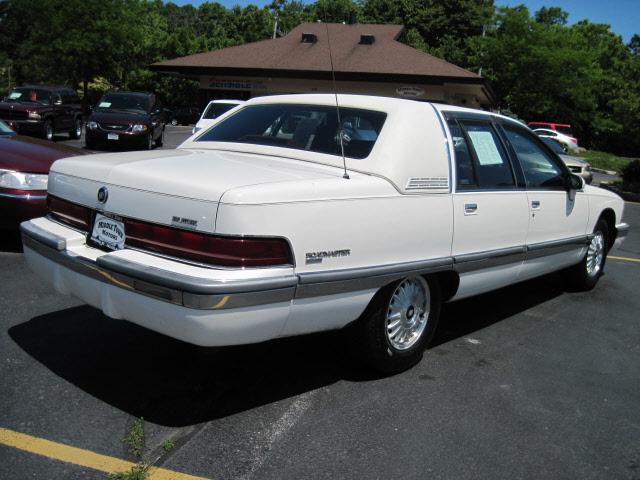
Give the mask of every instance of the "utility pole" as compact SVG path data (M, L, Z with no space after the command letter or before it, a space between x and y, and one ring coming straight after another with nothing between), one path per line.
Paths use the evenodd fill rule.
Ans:
M486 25L483 25L482 36L482 38L485 38L486 32ZM482 76L482 66L480 66L479 69L478 75L481 76ZM481 51L480 56L482 56L482 52Z

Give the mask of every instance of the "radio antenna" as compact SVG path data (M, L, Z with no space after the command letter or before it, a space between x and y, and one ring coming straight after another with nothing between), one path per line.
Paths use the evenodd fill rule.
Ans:
M343 176L344 179L348 179L350 178L347 171L346 164L346 159L344 151L343 137L343 133L338 100L337 88L336 84L334 66L332 57L332 53L331 44L328 24L325 20L325 26L327 37L329 51L329 55L332 79L333 88L335 99L337 117L338 125L338 134L342 158L343 160L343 167L344 171ZM326 21L326 15L325 18Z

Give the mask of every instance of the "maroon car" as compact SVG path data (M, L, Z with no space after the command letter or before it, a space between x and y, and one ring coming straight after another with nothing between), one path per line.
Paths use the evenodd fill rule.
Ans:
M85 155L84 151L80 149L39 139L17 135L4 123L0 121L0 229L17 229L21 221L46 215L46 193L49 170L53 162L58 159L78 155Z

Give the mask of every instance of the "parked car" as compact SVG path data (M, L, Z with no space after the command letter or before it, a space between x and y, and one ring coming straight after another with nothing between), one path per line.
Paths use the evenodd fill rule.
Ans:
M572 155L567 155L562 145L555 139L548 137L541 137L541 140L559 156L571 172L582 177L587 184L591 184L593 180L593 174L591 166L587 161Z
M132 148L143 148L151 150L156 146L162 146L165 123L164 112L161 103L155 94L147 92L112 92L104 95L98 102L87 122L86 131L86 148L91 149L106 145L122 146Z
M575 138L575 136L573 133L571 124L564 124L548 122L529 122L528 125L531 129L546 129L556 131L565 135Z
M189 108L183 108L175 110L171 119L171 124L175 126L176 125L191 125L197 123L201 116L201 112L198 108L193 107Z
M202 115L192 130L193 134L213 124L216 120L219 117L230 110L244 103L244 101L236 100L214 100L209 102Z
M83 122L81 101L74 90L60 86L28 85L13 89L0 104L0 119L6 122L11 129L22 134L39 136L52 141L56 133L68 133L73 140L81 137Z
M578 148L578 142L576 138L563 134L553 130L545 129L536 129L532 131L534 131L538 136L543 137L550 138L558 142L563 146L565 151L570 151Z
M434 334L442 303L468 297L562 269L576 288L593 289L602 273L609 249L623 240L629 228L622 220L624 203L615 193L586 185L525 126L511 119L488 112L408 100L356 95L290 95L253 98L210 128L189 138L176 150L93 156L91 163L68 158L55 163L49 180L50 216L22 223L25 256L32 269L63 293L72 294L114 318L127 320L184 341L207 346L243 344L345 327L360 354L382 372L397 372L417 363ZM343 131L348 123L358 139ZM340 101L340 126L335 101Z
M61 158L81 155L86 152L76 148L39 139L18 135L0 120L0 178L0 230L17 230L21 222L32 218L44 216L47 212L46 203L46 193L49 168L54 161Z

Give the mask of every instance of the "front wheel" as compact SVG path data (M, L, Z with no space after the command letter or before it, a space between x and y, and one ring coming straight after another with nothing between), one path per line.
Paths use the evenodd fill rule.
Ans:
M583 259L576 265L572 267L567 271L568 281L573 289L581 291L587 291L594 288L603 272L610 243L608 226L605 220L601 218L597 223Z
M441 310L441 292L437 279L431 277L411 276L398 281L383 288L377 293L353 332L353 341L371 366L384 374L395 374L413 366L421 359L424 351L434 335Z
M79 117L74 120L74 125L72 130L70 132L70 138L73 139L78 139L81 137L82 133L82 121Z
M48 140L52 141L54 136L53 124L51 120L47 118L44 122L42 129L42 136L47 140Z

